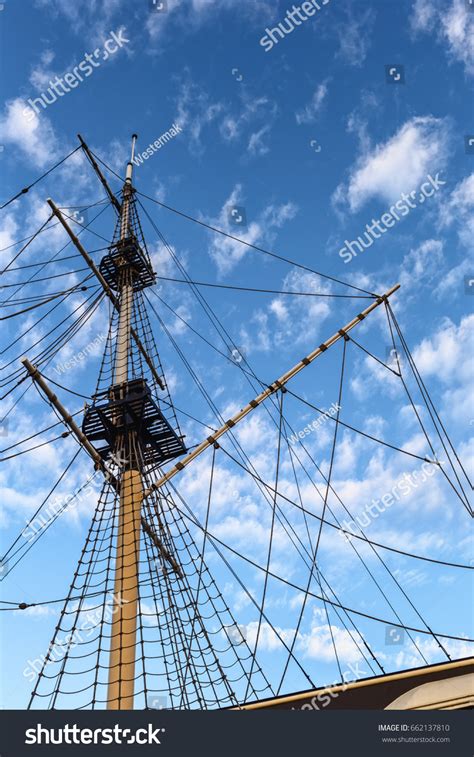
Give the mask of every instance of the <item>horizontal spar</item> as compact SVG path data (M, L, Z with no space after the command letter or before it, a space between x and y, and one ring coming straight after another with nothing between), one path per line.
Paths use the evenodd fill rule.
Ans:
M200 444L181 461L177 462L166 474L153 484L144 493L144 498L159 489L176 475L180 471L184 469L207 449L216 443L218 439L226 433L275 392L283 387L291 379L342 338L368 315L400 288L399 283L379 297L346 325L285 373L229 420L219 429Z

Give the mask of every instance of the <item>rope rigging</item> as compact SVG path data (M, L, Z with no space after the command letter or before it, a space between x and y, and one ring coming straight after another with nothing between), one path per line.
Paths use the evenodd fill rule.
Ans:
M474 643L474 638L454 635L439 632L435 632L399 623L395 621L375 616L357 609L345 606L337 602L331 601L326 598L325 601L349 613L386 625L391 625L415 633L419 633L425 635L432 635L434 632L437 637L449 640L470 643ZM221 558L222 554L216 545L220 545L237 556L241 559L260 571L265 572L264 568L247 556L235 549L212 533L208 531L208 539L214 543L214 548ZM270 571L270 576L282 583L301 592L304 592L304 587L298 585L282 576ZM202 529L202 527L194 516L190 507L183 504L188 510L187 516L181 509L181 514L188 520L192 521L195 526ZM309 591L310 596L320 601L324 601L322 597ZM171 484L172 489L176 488ZM180 500L182 501L181 497L177 495Z
M309 267L296 262L290 259L267 250L259 246L250 243L246 241L207 223L175 209L137 190L137 194L154 203L162 207L214 232L238 242L256 251L316 275L360 292L373 298L378 297L374 293L340 280L334 277L324 274ZM144 207L140 202L140 204L146 214Z
M248 287L226 284L222 284L198 281L191 281L187 279L179 279L161 276L157 276L157 281L163 281L175 283L180 283L191 284L195 286L199 286L237 291L250 292L266 293L282 295L290 295L304 297L322 297L338 299L374 299L369 295L347 295L330 293L310 292L305 292L286 290L280 290Z
M55 170L77 152L81 147L79 146L66 155L66 156L56 163L39 177L29 185L25 187L0 206L1 211L17 199L27 193L47 176Z
M422 380L387 299L399 285L381 296L315 270L232 235L135 190L132 183L135 136L122 192L113 194L98 164L114 172L80 140L82 148L109 198L87 207L104 206L89 224L65 212L82 206L59 207L48 201L53 213L35 234L6 248L27 241L2 271L5 275L32 268L30 278L1 286L9 295L0 305L10 310L1 320L31 313L20 334L9 329L3 356L19 342L24 348L1 367L7 418L33 387L58 420L1 449L0 462L13 461L71 436L75 452L2 558L8 564L5 579L62 516L86 496L94 509L68 589L60 599L24 602L1 601L1 611L23 612L38 606L60 605L56 626L33 687L29 708L150 709L156 697L173 709L235 707L303 685L316 686L319 673L304 648L318 630L324 634L325 649L341 680L348 646L372 671L385 673L392 663L379 651L375 623L403 629L414 652L425 665L433 653L424 640L450 661L454 642L474 644L465 634L436 632L399 577L399 557L465 572L474 566L408 551L368 537L356 514L360 502L348 494L339 466L346 440L356 434L361 470L379 455L384 463L389 451L441 469L444 489L461 500L472 516L464 480L472 485ZM262 379L245 354L239 362L232 359L236 339L202 291L208 289L310 298L333 298L343 309L346 300L370 300L356 317L274 381ZM146 199L203 228L244 245L261 254L345 287L350 293L295 291L194 280L139 198ZM349 376L362 357L379 364L407 399L428 451L398 442L396 426L387 442L381 433L348 417ZM99 316L106 325L94 355L100 367L91 387L74 372L56 382L48 368L67 345L72 352ZM232 375L256 397L238 411L227 409L233 394L217 392L197 355L188 355L194 336L242 373ZM380 359L367 338L356 342L351 331L382 303L394 349L396 336L405 352L407 371L396 353L397 369ZM335 415L318 408L317 394L286 385L320 357L330 349L336 368L327 385L337 401ZM70 238L49 260L12 266L29 245L50 226L54 214ZM178 272L178 277L155 275L139 215L140 207ZM167 302L162 283L186 285L207 328L195 327ZM94 472L67 499L51 508L52 495L70 485L75 463L83 449L94 464ZM354 565L364 601L344 599L348 590L332 567L339 552ZM294 429L307 407L329 423L327 437L305 441ZM68 225L68 220L107 243L96 266ZM118 213L111 241L90 226L111 204ZM48 385L86 401L84 409L69 413ZM181 385L167 379L160 352L182 363ZM146 288L185 328L170 328L148 296ZM86 277L57 292L52 281L84 272ZM69 158L75 150L1 207L6 207ZM281 587L288 626L282 629L277 610ZM184 409L175 404L172 394L186 391ZM206 428L207 438L197 444L195 425ZM44 267L64 262L66 267L41 276ZM78 256L88 267L66 270ZM52 288L40 295L30 288L44 283ZM60 256L72 241L79 253ZM23 367L15 367L26 351Z
M234 236L203 221L176 209L145 194L136 190L137 194L154 203L182 217L210 230L240 243L256 251L290 264L301 269L320 276L353 289L374 298L378 295L328 275L321 273L303 265L253 244ZM94 157L98 159L100 163L118 178L124 180L116 172L94 153ZM140 201L141 206L148 218L150 218Z

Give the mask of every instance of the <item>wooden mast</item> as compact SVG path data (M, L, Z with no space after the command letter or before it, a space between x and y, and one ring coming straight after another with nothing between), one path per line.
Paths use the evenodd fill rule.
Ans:
M115 457L124 464L119 476L120 503L119 508L114 587L114 614L112 619L108 687L108 709L115 710L133 709L134 699L136 637L139 597L138 593L141 510L143 495L142 477L134 449L135 445L132 431L127 439L126 432L117 438ZM114 371L114 387L121 385L125 392L127 384L131 334L131 322L133 306L133 273L125 266L121 277L119 318ZM133 163L136 135L133 134L131 156L127 168L121 212L120 241L124 243L129 235L130 209Z

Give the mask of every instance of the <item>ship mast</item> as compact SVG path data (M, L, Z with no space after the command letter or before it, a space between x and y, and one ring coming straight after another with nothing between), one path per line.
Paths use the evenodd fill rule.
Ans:
M111 627L111 642L108 687L108 709L133 709L135 673L136 635L138 612L139 553L140 547L140 523L143 494L142 476L139 467L136 432L123 430L117 434L114 456L120 463L119 488L120 497L119 518L116 551L114 591L114 612ZM119 319L114 370L114 384L111 390L112 397L122 399L126 396L129 377L129 361L135 272L129 258L125 257L120 261L119 288ZM134 151L137 136L133 134L130 160L127 166L120 220L120 238L118 250L125 249L130 241L130 204L133 191L132 180ZM120 424L118 415L115 423Z

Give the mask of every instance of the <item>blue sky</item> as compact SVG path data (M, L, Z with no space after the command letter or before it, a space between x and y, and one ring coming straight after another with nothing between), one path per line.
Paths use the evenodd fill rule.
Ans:
M473 135L474 13L465 0L363 0L327 3L266 51L259 40L286 17L290 4L260 0L168 0L166 12L157 12L147 0L80 0L8 0L1 14L3 104L0 114L2 201L9 198L77 146L76 132L121 176L128 158L131 132L138 132L140 153L176 123L182 131L135 169L135 184L141 192L254 244L374 293L402 284L391 304L436 406L465 467L471 470L474 423L472 342L474 158L468 135ZM358 313L367 300L294 297L216 289L202 290L259 378L269 383ZM194 280L259 288L349 294L355 291L267 257L141 199ZM442 560L472 564L471 518L442 476L436 474L372 521L366 533L376 541ZM429 452L398 381L353 345L349 348L341 419L421 457ZM93 496L62 517L1 585L4 599L30 602L65 596L94 506ZM0 214L0 262L4 268L18 247L10 245L34 232L48 217L46 198L51 196L61 207L84 206L103 200L103 192L86 160L79 153ZM469 572L389 555L389 565L433 629L472 638ZM10 544L72 456L75 443L64 440L2 464L0 484L2 544ZM401 477L422 464L346 431L339 436L333 484L356 514L371 500L390 491ZM214 533L264 564L268 540L268 514L246 477L222 457L218 476ZM25 707L31 685L23 674L28 661L45 652L57 618L57 605L31 611L3 614L2 637L6 663L1 692L3 706ZM225 417L253 396L236 363L220 358L154 297L150 298ZM393 615L370 585L349 546L327 529L321 541L320 566L344 604L390 619ZM92 393L99 364L99 346L61 373L60 367L101 336L109 310L104 306L52 363L57 381L83 394ZM299 656L317 684L338 680L327 621L320 602L308 603L298 643ZM161 356L176 405L214 428L217 423L192 385L170 342L155 323ZM293 383L292 389L322 409L337 401L341 350L335 347ZM276 435L268 416L259 410L242 427L239 438L266 481L274 480ZM1 449L54 422L54 417L35 392L29 392L2 430ZM388 670L423 664L408 641L387 645L384 625L362 622L359 627ZM226 352L186 286L161 282L157 293L187 322ZM101 65L36 115L27 109L28 99L41 98L55 78L69 73L97 49ZM226 598L251 639L256 619L255 610L214 554L209 560ZM298 593L272 582L268 610L284 638L291 638L299 607ZM385 317L378 310L354 332L355 339L384 361L391 344ZM175 483L202 516L209 478L208 456ZM354 257L340 253L400 201L408 208ZM51 257L68 240L56 227L41 236L20 258L23 265ZM275 544L275 568L297 583L305 573L281 533ZM157 275L181 278L146 219L142 221ZM327 472L332 438L329 420L307 437L308 447ZM261 662L277 680L282 657L270 632L264 637ZM288 396L288 414L296 431L315 419L315 412ZM330 620L344 662L356 664L358 657L334 613ZM91 473L87 457L81 454L75 472L62 483L61 493L73 492ZM2 349L36 319L29 315L2 325ZM262 575L235 561L253 594L262 593ZM108 208L92 228L110 240L115 216ZM190 445L208 434L185 416L180 419ZM21 339L1 359L16 362L34 340ZM442 659L432 639L419 642L430 662ZM306 683L290 668L284 689L302 689ZM416 626L419 620L401 599L398 608L406 623ZM114 33L123 44L103 59L104 44ZM107 244L86 231L81 239L90 250ZM453 657L467 656L470 646L458 640L450 648ZM59 391L62 400L74 411L82 406L78 398ZM231 208L245 209L246 225L233 223ZM3 283L22 282L25 272L9 271ZM11 409L17 393L2 401L2 416ZM282 487L292 493L287 459ZM58 290L55 281L42 283L45 292ZM413 192L412 208L400 199ZM114 191L121 181L107 173ZM321 510L308 491L308 506ZM70 274L66 281L76 283L80 274ZM431 196L419 199L424 184Z

